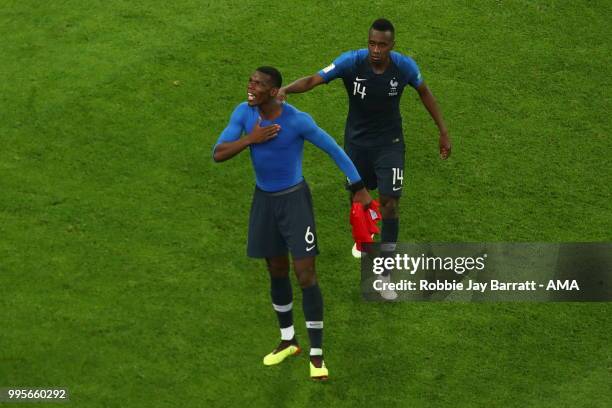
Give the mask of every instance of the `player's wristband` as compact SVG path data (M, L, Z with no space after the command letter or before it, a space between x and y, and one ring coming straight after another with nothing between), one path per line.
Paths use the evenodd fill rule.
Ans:
M349 184L347 185L347 189L353 193L355 193L365 187L363 180L360 180L356 182L351 184Z

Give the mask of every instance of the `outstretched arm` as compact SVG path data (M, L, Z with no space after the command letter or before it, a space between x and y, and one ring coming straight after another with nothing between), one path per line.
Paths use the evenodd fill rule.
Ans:
M443 159L447 159L451 153L451 144L448 132L440 110L433 95L430 90L423 81L416 89L423 104L428 111L438 128L440 133L439 142L440 157Z
M301 93L309 91L315 87L324 83L325 83L324 79L318 74L313 75L301 78L284 87L280 88L276 98L279 100L285 100L287 94L296 93Z
M296 93L301 93L309 91L315 87L322 84L327 83L346 74L354 65L359 56L363 57L367 54L367 50L363 49L364 50L348 51L342 54L329 65L313 75L301 78L284 87L280 88L277 97L278 100L282 101L286 99L287 94Z
M359 202L366 207L373 200L364 186L360 176L353 163L343 150L330 135L316 125L316 124L308 115L304 114L303 122L303 134L304 138L312 143L319 148L324 151L333 159L336 164L345 175L350 183L349 188L354 194L352 201Z

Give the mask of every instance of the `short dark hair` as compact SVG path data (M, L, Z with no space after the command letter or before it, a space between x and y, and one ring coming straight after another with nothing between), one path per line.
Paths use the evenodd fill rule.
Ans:
M394 35L395 30L393 24L387 19L383 18L379 18L373 22L370 28L371 29L378 31L384 32L385 31L389 31Z
M256 71L263 73L271 77L272 81L272 85L275 87L280 88L282 84L282 76L280 72L275 68L270 66L264 66L257 68Z

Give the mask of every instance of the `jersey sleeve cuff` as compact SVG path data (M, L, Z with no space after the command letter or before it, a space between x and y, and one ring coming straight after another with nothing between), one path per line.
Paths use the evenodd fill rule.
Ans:
M329 83L329 79L330 80L327 76L327 74L323 71L325 70L321 70L316 73L323 79L323 80L325 84Z
M360 180L358 181L347 185L347 190L348 190L353 193L355 193L365 187L363 180Z

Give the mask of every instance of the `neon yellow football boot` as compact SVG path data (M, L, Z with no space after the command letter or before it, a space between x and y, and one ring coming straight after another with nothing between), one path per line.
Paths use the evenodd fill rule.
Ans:
M318 368L311 362L310 363L310 375L311 379L318 381L324 381L328 380L329 375L328 370L325 365L324 361L322 361L321 366L322 367Z
M279 351L276 349L264 357L263 364L267 366L277 365L283 361L288 357L292 355L297 355L301 353L301 348L296 344L292 344Z

